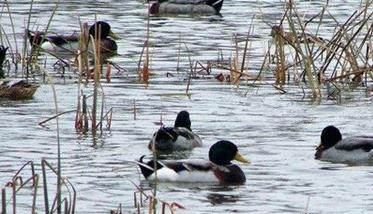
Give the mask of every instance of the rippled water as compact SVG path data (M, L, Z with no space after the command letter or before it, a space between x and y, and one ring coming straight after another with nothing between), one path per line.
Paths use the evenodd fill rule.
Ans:
M144 154L150 154L147 148L148 140L157 127L153 122L159 121L161 115L166 124L172 124L177 112L182 109L190 110L193 130L200 135L204 142L204 147L193 150L188 156L192 158L206 158L209 146L220 139L227 139L236 143L243 154L251 159L252 165L241 165L247 176L247 184L239 186L160 184L158 196L168 201L175 201L185 206L187 210L178 210L178 213L300 213L305 211L309 199L308 213L369 213L373 210L372 179L373 171L371 166L350 166L317 161L313 159L315 146L318 142L321 129L331 123L341 128L342 133L347 136L361 133L373 135L372 97L365 98L363 90L347 94L341 104L331 101L324 101L318 105L303 99L298 87L286 86L291 93L281 95L269 85L252 88L237 88L217 81L211 76L192 80L191 97L185 96L186 80L185 72L175 73L180 37L187 45L193 60L215 60L220 49L227 56L231 55L233 33L245 34L253 17L255 26L250 66L255 74L260 67L269 37L270 30L263 20L272 24L280 18L283 5L280 1L225 1L220 17L151 17L152 70L155 74L151 79L149 87L145 88L143 84L137 83L135 71L144 40L146 25L146 5L137 0L119 1L67 1L61 3L51 25L52 32L62 33L78 30L78 16L81 20L92 22L96 14L98 18L110 22L115 32L120 34L121 38L118 43L120 56L111 59L130 71L124 74L115 74L112 83L103 83L108 105L114 108L112 131L101 138L98 148L92 147L92 138L75 134L73 113L60 117L60 136L62 148L62 159L63 175L69 178L78 192L76 213L107 213L121 203L126 210L133 210L132 204L134 187L130 181L147 186L140 177L133 161ZM32 160L39 166L41 158L46 158L54 164L56 157L56 134L54 122L49 122L47 128L39 127L38 123L54 114L53 94L50 85L41 85L32 101L0 101L0 184L5 184L25 162ZM56 87L60 112L75 109L77 86L57 79ZM12 1L10 5L20 48L29 6L23 1ZM32 17L34 28L43 28L54 6L50 1L37 1L34 6ZM351 8L357 8L360 4L351 0L331 3L329 10L343 20L351 13ZM310 17L318 13L324 1L299 1L299 8ZM26 213L30 205L29 192L25 191L18 201L22 205L18 211ZM181 69L189 70L188 53L182 47ZM0 21L6 32L11 32L7 13L3 12ZM137 120L133 120L133 106L135 100L138 109ZM331 32L326 28L322 35L328 36ZM51 67L52 61L48 56L47 66ZM173 73L175 77L166 77L167 72Z

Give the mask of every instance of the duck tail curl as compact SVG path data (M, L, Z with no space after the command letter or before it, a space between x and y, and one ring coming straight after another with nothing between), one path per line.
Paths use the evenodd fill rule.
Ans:
M225 0L207 0L206 3L206 4L211 6L218 12L216 13L220 13L220 11L223 5L223 1Z
M153 174L155 170L154 168L154 164L155 164L154 160L151 160L148 162L147 163L143 162L143 158L146 156L144 154L143 157L142 155L138 161L136 161L136 162L140 168L141 172L146 179ZM156 164L156 170L158 170L162 168L163 166L163 164L162 164L157 161Z
M147 164L143 162L143 158L146 156L144 154L143 157L142 155L138 161L136 161L136 162L140 168L141 172L145 178L147 178L152 174L154 173L154 169Z

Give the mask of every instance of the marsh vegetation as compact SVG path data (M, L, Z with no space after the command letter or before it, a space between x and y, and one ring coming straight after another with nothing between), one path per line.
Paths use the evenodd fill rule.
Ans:
M370 181L370 166L351 167L347 165L314 161L313 156L320 130L328 124L340 125L350 134L373 129L371 119L373 87L372 52L372 1L346 1L339 3L326 1L234 1L225 1L220 16L148 16L146 2L134 0L124 2L115 0L102 3L90 0L80 5L73 1L56 2L40 1L1 3L0 24L0 41L7 49L6 59L2 63L2 72L6 78L26 81L36 86L32 99L23 100L0 98L1 119L0 138L4 145L0 151L0 183L2 187L2 213L42 212L83 213L114 213L173 212L182 213L241 212L361 212L371 206L372 196L367 191L365 183ZM238 186L149 184L140 177L134 161L143 155L153 155L146 147L152 134L161 124L171 124L177 112L184 109L192 112L193 126L206 143L201 148L168 156L174 158L205 158L210 145L219 140L226 139L234 141L253 162L251 166L242 166L247 178L246 184ZM48 51L34 44L27 34L37 32L46 40L48 35L78 35L79 45L76 51L62 54ZM98 20L106 20L117 35L118 53L106 56L101 49L101 27L96 28L93 37L88 28ZM334 208L328 205L345 200L343 205Z

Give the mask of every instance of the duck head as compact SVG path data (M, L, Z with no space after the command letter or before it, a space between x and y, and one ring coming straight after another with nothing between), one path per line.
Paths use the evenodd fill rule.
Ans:
M334 146L341 140L342 140L342 136L339 130L339 129L334 126L327 126L322 130L321 137L321 143L317 146L316 151L315 158L317 159L321 158L321 156L322 152Z
M177 127L184 127L191 131L191 124L190 117L188 112L184 110L185 111L180 111L177 116L175 121L174 125L175 129Z
M93 36L95 39L95 30L97 26L97 30L100 29L101 29L100 34L101 39L105 39L110 36L110 37L114 39L118 39L119 37L111 31L111 27L107 22L101 21L97 21L97 22L90 26L89 30L89 34Z
M223 141L219 141L210 147L209 153L209 157L210 161L218 165L230 165L232 160L236 160L243 163L250 163L250 161L248 160L239 153L236 145L229 141L221 140Z
M155 15L159 14L160 2L158 1L150 1L149 4L149 14L154 15Z

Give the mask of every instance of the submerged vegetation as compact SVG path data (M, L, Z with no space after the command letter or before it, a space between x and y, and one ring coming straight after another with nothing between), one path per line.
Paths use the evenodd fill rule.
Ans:
M281 17L273 23L268 24L267 30L270 34L269 45L263 54L260 69L253 69L251 51L256 30L252 21L245 35L232 35L232 56L225 56L216 46L217 58L208 60L197 60L180 35L176 73L180 74L179 64L182 59L181 52L185 51L188 60L186 72L181 74L185 79L185 94L191 97L190 86L193 80L207 78L219 82L224 82L247 91L262 84L271 84L281 95L297 88L302 98L308 97L312 100L320 101L324 99L340 100L344 93L356 90L365 90L367 96L372 96L373 69L372 65L373 53L372 39L373 29L372 13L373 2L367 1L351 14L344 22L340 22L328 9L328 0L318 14L306 19L293 0L284 3L284 10ZM96 25L93 37L89 32L88 23L82 23L79 19L80 30L78 38L78 50L69 53L69 58L43 49L39 40L48 40L49 29L59 5L58 1L44 29L40 31L31 31L31 16L34 2L30 1L30 9L21 51L16 36L8 1L5 1L3 8L8 13L8 17L1 16L0 19L9 18L14 32L8 34L1 25L0 30L0 51L8 51L7 58L0 58L0 77L21 79L31 87L23 87L21 93L30 99L40 84L51 85L55 103L53 115L38 124L47 128L49 121L56 121L56 134L58 155L56 169L45 160L41 160L42 176L35 172L34 162L27 162L2 189L2 213L17 213L17 194L26 187L31 187L31 213L42 212L37 209L36 203L40 187L43 191L45 213L75 213L76 201L76 191L69 179L63 176L58 119L63 114L75 113L74 127L77 135L91 136L94 148L100 147L97 139L110 132L113 116L113 109L108 104L103 82L110 84L113 73L130 78L147 87L151 84L152 73L151 62L152 58L151 25L151 18L148 14L143 47L137 58L137 68L132 72L109 58L102 51L102 28ZM158 198L156 188L149 192L134 182L134 209L136 213L143 213L145 208L150 213L163 213L167 210L172 213L179 209L185 209L181 204L167 202ZM72 76L77 86L76 108L62 112L58 108L58 98L54 84L58 81L64 81ZM3 87L0 83L0 97L12 98L9 87ZM52 68L46 67L43 53L51 55L55 61ZM324 23L325 18L335 21L333 27ZM137 107L134 101L132 117L136 120ZM120 204L118 208L110 213L124 213ZM31 175L25 175L25 167L30 167ZM52 201L50 197L51 185L55 189ZM29 36L36 32L43 37ZM167 73L166 76L174 76L174 73ZM323 29L327 29L329 34L323 33ZM38 179L42 179L43 185ZM267 22L263 17L263 22Z

